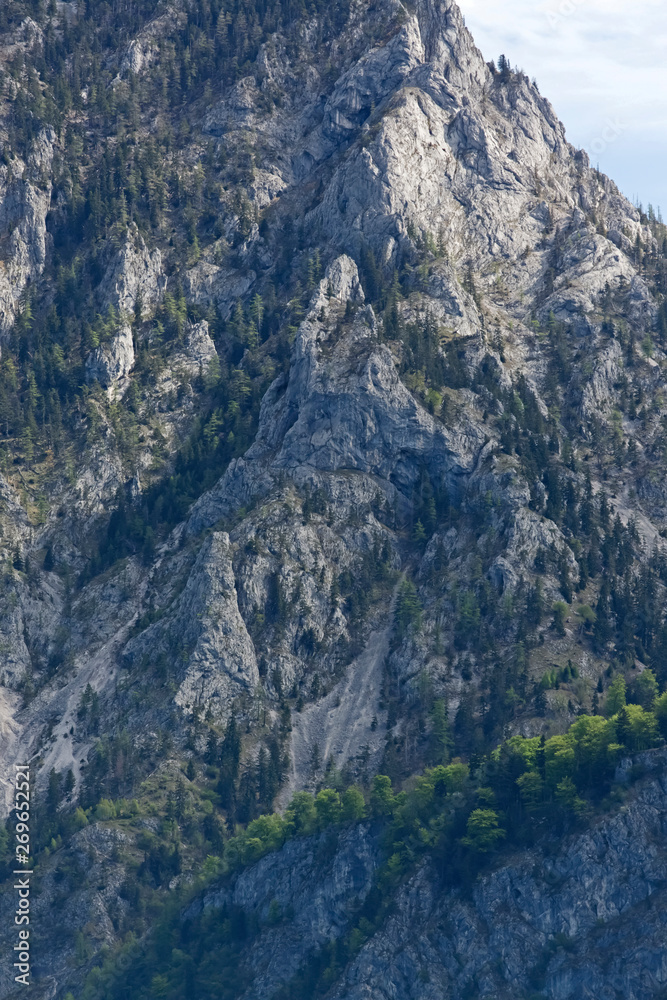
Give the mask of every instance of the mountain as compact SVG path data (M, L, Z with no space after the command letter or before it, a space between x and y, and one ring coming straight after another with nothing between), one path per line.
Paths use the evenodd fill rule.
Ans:
M486 65L453 2L194 0L70 3L17 0L0 11L0 337L1 752L5 814L13 806L13 764L31 761L35 994L45 998L494 997L660 998L666 976L660 945L665 877L663 739L667 735L666 519L667 228L634 206L570 144L548 100L505 57ZM7 881L0 935L11 953L14 897ZM15 854L12 816L0 841L8 874ZM19 996L9 963L0 972L0 997Z

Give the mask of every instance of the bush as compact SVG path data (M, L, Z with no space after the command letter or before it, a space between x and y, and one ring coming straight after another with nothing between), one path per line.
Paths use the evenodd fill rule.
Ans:
M84 811L80 806L76 808L73 818L73 825L75 830L79 830L82 829L88 825L88 819Z
M97 805L95 811L95 818L101 821L116 819L116 809L113 801L106 799L102 799Z
M552 627L558 636L565 636L565 628L564 628L569 609L568 605L562 601L557 601L553 606L553 614Z

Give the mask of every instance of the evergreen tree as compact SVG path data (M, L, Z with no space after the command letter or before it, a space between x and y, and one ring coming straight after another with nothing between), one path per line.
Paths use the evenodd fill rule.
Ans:
M613 633L609 603L609 587L607 582L605 581L600 591L595 611L596 617L594 627L594 638L596 649L600 652L604 651L612 638Z
M234 712L233 712L227 725L220 749L220 774L218 786L218 790L223 808L233 811L235 802L235 784L238 777L241 751L241 742Z

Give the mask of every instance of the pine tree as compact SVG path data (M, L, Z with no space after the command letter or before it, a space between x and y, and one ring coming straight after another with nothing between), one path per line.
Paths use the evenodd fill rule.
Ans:
M55 814L62 799L61 778L53 767L49 774L47 797L47 804L50 815Z
M218 755L218 739L213 729L210 729L208 737L205 758L208 764L213 764L217 761Z
M402 637L406 636L410 630L417 632L421 630L422 614L421 605L414 585L411 581L405 580L401 587L398 596L395 614L395 622L398 634Z
M613 635L613 631L609 606L609 587L607 582L605 581L600 591L595 611L596 617L594 628L594 639L596 648L599 652L603 652L611 640Z
M235 799L235 786L239 771L241 744L240 736L234 712L231 714L220 749L220 774L218 786L218 790L223 808L233 810Z

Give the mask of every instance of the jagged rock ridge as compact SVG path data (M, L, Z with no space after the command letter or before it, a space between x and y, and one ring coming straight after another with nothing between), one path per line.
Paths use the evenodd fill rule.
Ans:
M68 131L40 130L29 155L0 164L0 331L35 425L11 434L12 406L3 409L7 455L0 484L3 553L0 742L3 762L34 756L40 795L53 769L75 781L61 815L81 800L95 810L100 799L158 795L138 784L169 762L171 782L188 760L205 786L210 745L237 719L242 727L242 770L229 805L209 796L213 814L233 826L235 797L248 788L248 814L270 807L252 783L263 752L279 734L291 791L326 780L316 724L339 772L363 784L377 767L400 779L430 761L431 702L447 701L456 752L470 757L509 733L537 734L559 728L603 700L614 670L632 682L649 665L660 673L667 495L663 488L665 442L664 231L635 208L570 145L549 103L524 75L485 65L453 2L422 0L410 7L390 0L372 6L351 4L333 37L321 12L289 29L277 23L238 77L206 93L188 91L168 130L162 100L134 108L137 147L159 139L172 176L168 223L156 163L142 165L157 200L139 227L122 213L99 238L89 238L97 188L75 220L82 243L70 263L59 226L77 189L72 164L62 168ZM522 945L497 943L483 926L491 895L510 882L541 898L546 889L504 868L475 890L474 904L423 891L424 872L400 892L397 916L362 952L332 996L382 996L386 953L411 938L395 978L408 995L435 996L420 970L458 996L476 975L478 995L505 997ZM120 104L163 70L188 11L168 3L108 56L109 85ZM63 314L39 403L52 406L51 388L73 412L66 437L34 459L41 420L18 336L33 336L24 303L29 286L39 331ZM545 981L548 997L611 984L578 951ZM453 906L476 943L477 958L446 936L465 975L423 944ZM116 890L88 905L101 941L120 941L132 909ZM142 834L94 824L73 847L102 855L116 840L130 856ZM626 626L620 605L648 577L654 594L653 619ZM394 628L392 597L407 579L415 586L419 627ZM1 58L42 51L43 29L25 21ZM45 958L57 997L83 981L93 953L74 972ZM89 330L74 331L64 303L77 275ZM183 882L192 875L211 836L211 822L185 849ZM363 831L363 879L344 883L339 897L368 887L375 849ZM121 740L122 750L93 788L101 740ZM579 677L561 690L542 684L545 674L574 663ZM102 141L89 93L76 110ZM535 919L530 946L537 965L546 932ZM110 540L119 522L130 539L115 560ZM350 690L371 700L350 726ZM104 164L92 140L82 182ZM188 471L197 451L197 476L219 470L203 492ZM506 946L512 952L500 978L488 970ZM659 996L658 960L653 980L632 996ZM633 953L619 907L621 955ZM641 809L609 826L635 830ZM592 633L607 606L614 629ZM559 629L551 607L566 600L566 616ZM369 670L368 684L350 684L354 670ZM262 978L248 996L273 995Z

